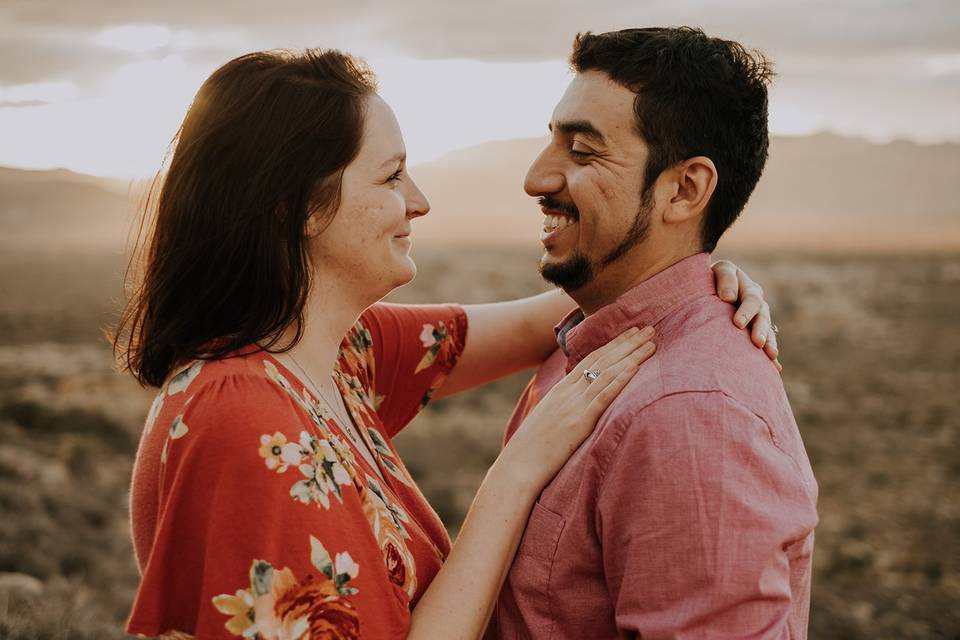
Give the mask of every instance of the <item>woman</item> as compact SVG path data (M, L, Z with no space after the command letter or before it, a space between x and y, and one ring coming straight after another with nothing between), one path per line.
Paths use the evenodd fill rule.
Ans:
M411 221L430 207L405 170L404 146L395 117L375 91L373 76L355 60L337 51L257 54L243 56L218 69L202 86L181 128L150 231L143 281L122 317L116 343L140 382L161 387L146 422L134 471L131 504L133 534L142 580L127 628L132 633L196 637L313 638L480 637L536 496L593 427L604 409L653 350L652 329L633 329L583 362L596 377L574 372L549 394L497 459L478 493L454 547L399 458L391 440L428 401L536 365L555 348L552 327L574 304L557 292L502 304L410 306L377 304L387 293L413 279L416 269L409 257ZM751 318L763 304L755 297L740 309ZM721 286L738 286L727 272ZM756 325L770 322L764 309Z

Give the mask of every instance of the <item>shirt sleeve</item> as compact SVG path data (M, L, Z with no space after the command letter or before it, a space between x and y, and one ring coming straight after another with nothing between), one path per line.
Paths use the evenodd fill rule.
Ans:
M617 626L627 635L656 638L785 638L793 596L788 548L812 536L809 499L794 462L774 444L766 423L734 400L719 392L674 394L654 402L620 425L624 435L612 455L598 495L596 524L602 545L605 576L614 603Z
M374 403L390 437L394 436L411 421L429 401L432 395L443 383L463 352L467 330L467 316L462 307L454 304L442 305L403 305L379 303L367 310L361 318L361 324L369 331L372 342Z
M365 638L403 637L410 619L405 600L390 581L349 472L332 449L341 445L304 428L294 399L270 381L233 374L201 385L171 426L161 463L157 528L127 630L151 636L170 631L186 632L201 638L298 637L308 629L310 637Z

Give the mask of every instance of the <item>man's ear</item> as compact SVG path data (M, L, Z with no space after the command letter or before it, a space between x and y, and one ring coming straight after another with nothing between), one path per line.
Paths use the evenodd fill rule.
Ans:
M671 172L672 195L662 217L666 224L680 224L702 217L715 190L718 179L717 169L710 158L703 156L697 156L678 163Z

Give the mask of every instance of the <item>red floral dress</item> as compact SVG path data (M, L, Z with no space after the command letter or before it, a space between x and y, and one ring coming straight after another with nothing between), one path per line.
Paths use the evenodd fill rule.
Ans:
M421 306L377 304L366 311L342 342L334 376L348 408L379 468L374 470L337 423L326 406L274 357L251 347L236 357L191 363L173 376L159 393L148 416L134 468L131 501L132 532L142 579L128 624L128 632L147 635L174 633L178 637L280 639L404 638L409 625L409 611L435 576L451 546L446 531L400 460L390 439L414 418L444 380L463 351L467 317L458 305Z

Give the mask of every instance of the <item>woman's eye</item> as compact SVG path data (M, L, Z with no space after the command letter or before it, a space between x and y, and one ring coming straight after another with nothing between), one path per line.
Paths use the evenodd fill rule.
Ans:
M394 173L387 179L387 182L393 182L397 181L401 179L403 172L403 168L399 169Z

